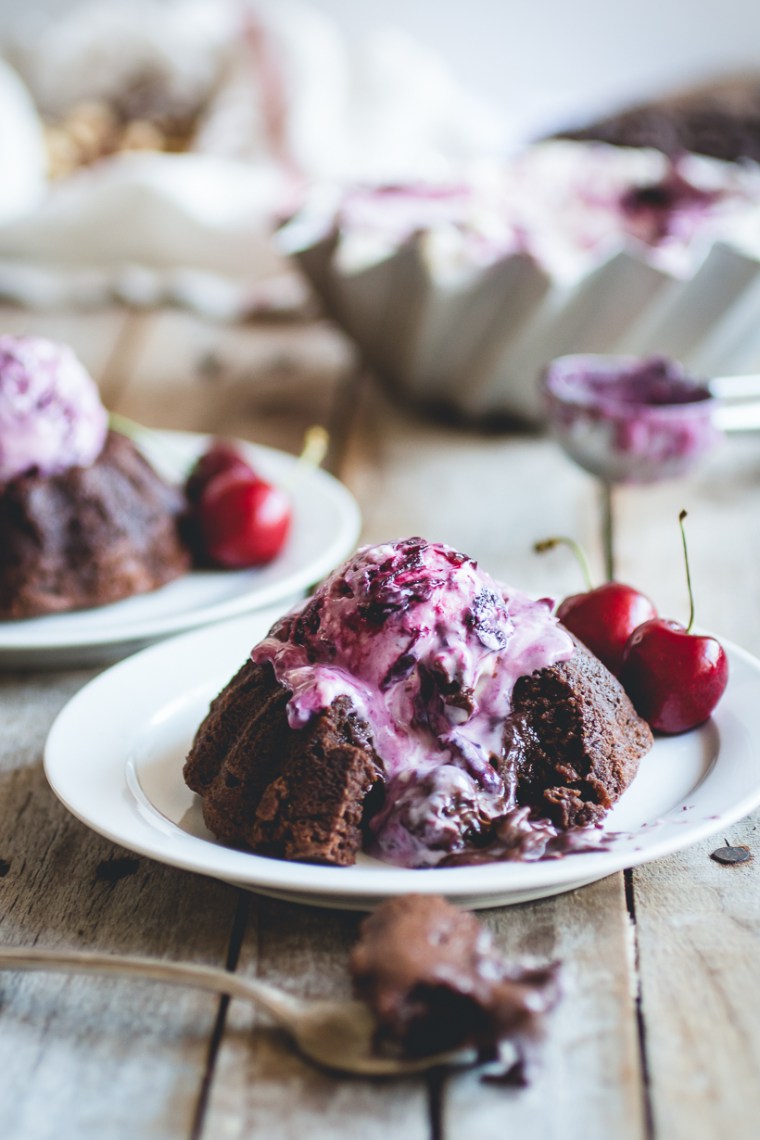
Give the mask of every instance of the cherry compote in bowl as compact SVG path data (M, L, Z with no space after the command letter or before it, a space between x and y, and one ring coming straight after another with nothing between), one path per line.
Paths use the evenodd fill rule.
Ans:
M677 361L661 356L579 355L560 356L547 367L542 378L542 389L551 432L571 459L606 483L649 483L681 475L692 468L722 438L715 414L718 403L707 384L688 375Z

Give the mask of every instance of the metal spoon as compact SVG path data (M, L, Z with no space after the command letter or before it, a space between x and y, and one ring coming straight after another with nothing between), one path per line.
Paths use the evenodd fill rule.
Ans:
M644 357L578 354L558 358L550 363L541 379L550 430L571 459L606 483L652 483L688 473L719 442L724 432L757 430L760 425L760 375L719 377L706 381L691 377L677 361L657 356Z
M613 487L620 483L653 483L689 473L719 442L726 432L759 430L760 426L760 375L719 377L706 382L689 376L677 361L655 356L643 357L612 355L578 354L557 358L548 365L541 380L550 431L571 460L599 479L602 498L602 542L607 580L614 578Z
M474 1051L460 1050L408 1059L382 1056L373 1052L376 1023L368 1007L359 1001L305 1001L260 980L242 977L219 968L140 957L110 955L94 952L0 947L0 968L20 970L46 970L80 974L120 975L194 987L251 1001L260 1006L289 1034L302 1054L317 1064L340 1072L377 1076L399 1076L420 1072L442 1064L474 1060Z
M754 431L760 429L760 374L751 374L715 378L707 382L707 387L714 398L719 402L714 413L715 424L721 431L728 432Z

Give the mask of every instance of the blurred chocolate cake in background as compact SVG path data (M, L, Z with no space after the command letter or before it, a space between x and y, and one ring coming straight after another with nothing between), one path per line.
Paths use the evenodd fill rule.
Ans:
M556 137L579 141L599 141L618 146L633 147L651 147L673 157L686 151L729 161L748 159L760 162L760 72L723 79L659 99L639 104L581 127L561 131Z

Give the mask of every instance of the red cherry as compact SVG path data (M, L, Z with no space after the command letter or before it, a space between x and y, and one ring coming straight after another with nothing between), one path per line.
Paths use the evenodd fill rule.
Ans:
M632 587L616 582L609 582L589 591L568 597L558 607L557 616L567 629L572 633L616 675L620 673L625 645L633 631L643 623L656 616L656 610L650 599Z
M653 619L646 622L633 632L624 650L621 680L637 711L655 730L669 734L686 732L707 720L723 694L728 680L728 662L723 648L715 638L691 634L679 623L662 619Z
M198 517L203 551L213 563L226 568L241 568L262 565L270 561L280 552L290 530L292 514L290 502L285 492L253 474L232 469L222 472L206 484L198 504Z
M222 439L216 439L197 460L191 469L185 484L185 493L189 502L194 505L198 503L204 490L211 480L223 472L231 471L251 476L255 474L252 467L232 444Z

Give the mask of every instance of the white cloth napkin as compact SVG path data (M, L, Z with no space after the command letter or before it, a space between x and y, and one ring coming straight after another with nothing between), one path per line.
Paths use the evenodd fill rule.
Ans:
M498 116L462 90L438 59L397 31L377 32L358 50L350 48L329 19L294 0L254 5L222 0L136 0L128 5L83 4L49 25L22 28L5 52L20 74L4 63L0 70L0 158L5 173L0 188L0 294L32 305L87 304L115 295L143 304L170 298L223 318L258 308L301 305L306 293L270 241L273 229L314 182L395 181L448 175L472 155L498 151L503 133ZM105 158L54 183L46 180L42 118L93 99L121 105L129 116L139 116L152 98L176 112L197 115L197 128L190 153L128 153Z

